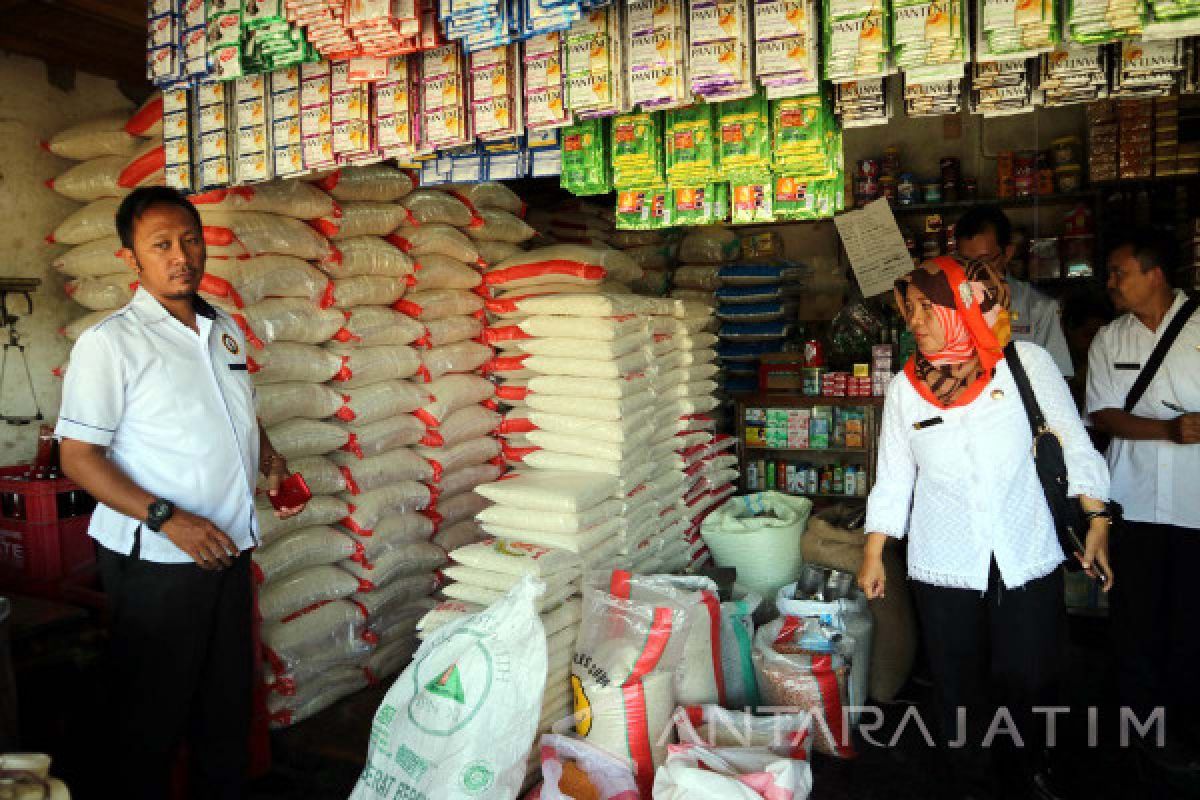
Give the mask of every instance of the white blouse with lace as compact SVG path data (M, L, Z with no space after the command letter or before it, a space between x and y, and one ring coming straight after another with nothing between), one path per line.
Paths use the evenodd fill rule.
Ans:
M1032 433L1013 377L1005 361L998 363L992 381L974 401L960 408L940 409L921 396L902 371L888 387L882 418L875 485L868 499L866 530L908 539L909 577L932 585L985 591L993 556L1006 587L1014 588L1052 572L1064 559L1032 457ZM1049 427L1060 436L1067 466L1070 496L1085 495L1101 500L1109 499L1109 476L1106 463L1089 440L1068 388L1052 357L1040 346L1020 341L1016 347ZM942 423L927 424L938 417Z

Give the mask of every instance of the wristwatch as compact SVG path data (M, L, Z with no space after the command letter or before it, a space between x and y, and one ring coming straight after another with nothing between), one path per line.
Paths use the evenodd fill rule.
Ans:
M170 501L159 498L148 506L148 514L144 524L150 530L156 533L160 532L163 525L170 519L174 512L175 507Z

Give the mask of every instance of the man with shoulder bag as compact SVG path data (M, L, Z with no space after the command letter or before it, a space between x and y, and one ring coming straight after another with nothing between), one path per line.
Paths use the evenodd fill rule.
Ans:
M1135 232L1118 240L1108 258L1108 290L1121 316L1100 331L1090 348L1086 403L1092 425L1112 438L1107 454L1112 480L1112 497L1123 506L1125 521L1113 549L1114 566L1123 578L1112 597L1111 605L1121 702L1143 723L1163 708L1167 747L1155 754L1156 761L1200 775L1200 686L1195 679L1196 664L1200 662L1200 642L1195 625L1200 616L1200 593L1194 588L1200 556L1200 317L1197 300L1172 287L1173 254L1167 238L1157 234Z

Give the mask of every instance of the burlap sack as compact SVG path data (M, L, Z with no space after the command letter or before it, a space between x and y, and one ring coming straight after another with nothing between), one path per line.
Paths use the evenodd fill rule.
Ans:
M869 695L877 702L891 702L906 682L914 662L917 644L914 612L898 541L888 541L883 558L886 576L886 595L869 603L874 619L874 629L869 680ZM804 563L855 573L860 569L866 539L861 528L853 530L837 527L818 516L809 521L802 543Z

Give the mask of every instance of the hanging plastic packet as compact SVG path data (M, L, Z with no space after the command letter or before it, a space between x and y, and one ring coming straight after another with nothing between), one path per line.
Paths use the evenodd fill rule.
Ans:
M618 191L615 218L615 227L619 230L655 230L672 226L675 222L672 207L669 201L670 193L665 186L623 189Z
M1027 62L1023 59L1013 59L974 64L971 83L971 111L987 117L1000 116L1026 112L1033 109L1032 85Z
M1033 57L1056 47L1063 40L1059 22L1061 6L1058 0L975 0L975 17L979 22L976 35L975 62L982 62Z
M669 197L672 210L672 220L675 225L686 226L700 226L726 221L729 216L729 184L722 182L712 182L694 185L672 185Z
M732 178L744 171L761 171L770 167L771 157L770 125L767 100L761 91L748 98L719 104L717 112L718 139L719 145L718 159L725 176Z
M236 79L232 85L234 91L233 120L236 136L233 141L235 151L231 161L233 168L232 183L241 184L264 181L274 177L274 164L269 137L270 122L269 117L270 99L265 75L251 75Z
M715 106L707 103L701 103L681 109L666 112L665 122L666 164L668 181L673 185L705 183L720 176L714 117Z
M384 79L373 84L376 142L385 157L404 161L413 157L415 140L413 124L410 61L409 55L393 56L387 60L387 73Z
M825 79L837 83L882 76L890 72L890 17L883 6L872 0L835 0L825 5L823 13L823 27L825 70Z
M482 140L493 140L517 136L518 122L521 118L519 103L517 49L515 44L473 52L469 57L472 119L475 135Z
M627 42L630 83L630 102L645 109L674 107L690 101L687 76L687 36L684 0L635 0L628 4L627 21L628 37Z
M892 51L895 66L905 70L922 67L961 65L966 63L967 19L964 0L891 0Z
M466 96L463 60L458 43L451 43L421 53L421 72L422 82L420 87L422 127L421 134L422 146L440 149L446 149L467 144L472 138L465 106Z
M231 4L210 3L207 7L207 36L208 56L211 67L211 77L216 80L231 80L241 76L243 72L241 50L241 3Z
M524 102L526 129L534 129L560 127L571 120L564 103L562 36L558 31L532 37L523 44Z
M1071 42L1083 45L1105 44L1139 36L1146 20L1147 8L1144 0L1067 0L1066 22Z
M746 97L754 91L753 72L751 66L752 42L750 32L750 17L748 0L692 0L689 11L690 29L689 47L691 91L710 102Z
M819 13L813 0L756 0L754 5L756 54L755 70L760 82L767 88L768 98L814 94L819 88L820 69L819 58Z
M964 74L964 65L958 64L944 67L936 67L910 68L903 73L905 109L906 115L915 117L954 114L960 113L962 106L962 81Z
M865 127L887 123L891 117L891 113L886 78L875 78L841 83L836 86L835 112L840 118L844 127L849 128Z
M190 104L189 92L187 88L176 88L163 90L163 139L165 166L164 173L166 186L189 192L193 186L193 162L191 153L189 112Z
M662 140L662 113L635 112L614 117L611 124L613 181L616 188L661 185L664 181L664 158Z
M562 164L561 187L573 194L582 196L607 193L612 190L611 166L607 144L607 124L602 120L590 119L562 128Z
M197 85L194 91L195 122L192 129L192 150L196 165L194 181L200 191L229 185L231 174L230 164L231 146L227 130L228 110L232 95L232 88L226 82L206 81Z
M349 78L350 61L332 61L330 73L331 113L334 154L340 164L348 164L372 152L373 132L370 123L369 85L351 82Z
M623 5L615 5L588 12L567 31L565 45L565 82L567 93L567 107L580 116L600 116L627 110L621 26Z
M730 181L731 205L731 221L736 224L769 223L775 221L774 206L774 184L771 172L765 171L757 173L744 173L740 179Z
M300 125L302 152L305 170L313 170L329 168L336 165L333 148L333 133L331 111L331 75L329 61L302 64L300 91Z

